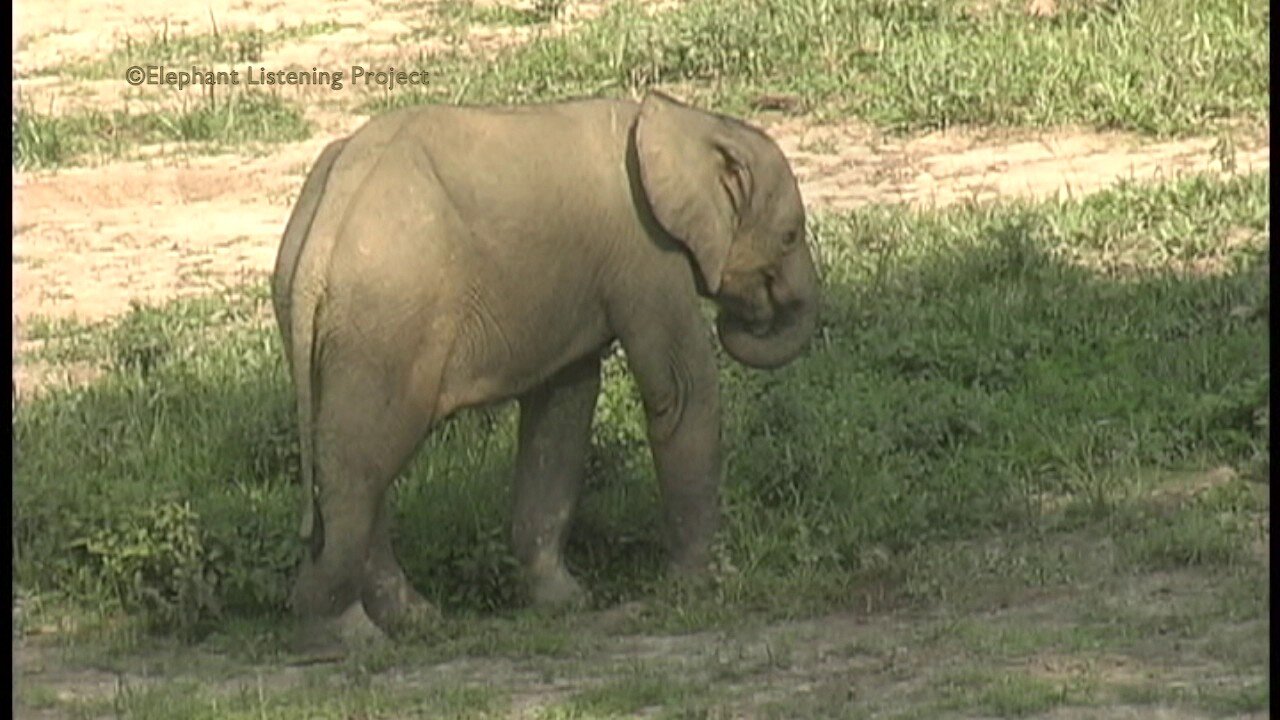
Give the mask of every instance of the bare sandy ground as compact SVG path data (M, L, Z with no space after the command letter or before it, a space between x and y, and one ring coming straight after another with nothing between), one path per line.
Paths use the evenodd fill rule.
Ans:
M98 320L127 310L131 301L158 302L178 296L204 293L269 273L284 224L311 161L338 132L283 146L264 158L229 155L126 162L47 173L19 173L15 180L14 262L18 314ZM1001 137L964 130L907 139L887 139L858 124L812 127L790 120L768 128L792 159L808 207L848 209L874 203L905 203L922 207L1014 197L1081 196L1125 179L1148 180L1219 169L1213 137L1151 143L1131 135L1058 131L1031 137L1023 133ZM1269 146L1261 143L1237 149L1235 161L1239 171L1265 170L1269 165ZM357 127L363 118L350 117L348 127Z

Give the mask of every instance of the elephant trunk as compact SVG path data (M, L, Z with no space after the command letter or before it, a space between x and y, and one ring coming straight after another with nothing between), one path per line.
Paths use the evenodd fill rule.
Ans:
M801 353L816 330L818 319L818 279L812 258L807 247L802 243L782 260L768 284L770 300L773 304L773 317L767 328L759 329L725 311L719 314L716 325L719 338L725 349L736 360L752 368L771 369L787 364Z

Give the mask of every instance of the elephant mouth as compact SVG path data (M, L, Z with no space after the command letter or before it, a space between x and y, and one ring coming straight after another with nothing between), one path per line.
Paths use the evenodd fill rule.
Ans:
M816 278L809 254L805 251L786 256L776 271L750 284L741 279L723 284L717 328L721 343L733 358L750 367L770 369L786 364L799 355L816 330L818 310L816 292Z
M757 316L738 314L731 311L721 312L718 318L718 323L727 330L745 333L757 338L767 338L773 331L773 325L772 318L761 318Z
M720 325L740 333L746 333L759 339L771 334L777 315L766 290L761 292L759 298L753 298L736 293L724 293L719 297L720 311L717 321Z

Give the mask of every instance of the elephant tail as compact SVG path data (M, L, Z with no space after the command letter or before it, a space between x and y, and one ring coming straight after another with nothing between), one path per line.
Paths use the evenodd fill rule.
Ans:
M292 371L296 395L300 445L300 464L302 485L300 534L303 539L309 539L313 533L316 496L314 432L315 421L314 410L315 342L314 327L320 302L314 301L297 308L299 312L293 313L292 352Z
M292 363L292 294L301 264L300 260L315 221L334 164L349 138L341 138L328 144L320 154L306 178L285 229L273 271L271 290L274 311L283 336L284 348L288 362Z
M316 362L315 322L321 298L318 270L325 263L318 256L326 255L329 249L324 239L314 237L313 231L332 169L348 140L344 138L330 143L322 152L305 181L283 237L273 276L272 297L296 394L299 430L302 491L301 535L305 539L311 536L314 523L315 486L314 429L314 382Z

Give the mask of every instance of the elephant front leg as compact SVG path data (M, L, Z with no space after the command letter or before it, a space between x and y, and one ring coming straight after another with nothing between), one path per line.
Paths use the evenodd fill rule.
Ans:
M570 523L583 479L592 419L600 385L600 359L593 354L559 372L543 385L519 398L521 413L515 474L513 524L513 550L521 565L527 590L533 603L539 605L563 605L581 601L586 594L564 565L563 554Z
M694 323L695 315L687 323L640 334L627 343L628 359L638 381L647 414L649 440L666 513L668 538L673 572L678 575L700 575L709 568L712 543L720 520L718 490L721 468L719 388L713 349L701 325Z
M720 467L720 449L718 404L713 397L702 397L701 393L692 398L677 418L650 417L651 446L665 511L672 570L678 575L700 575L709 568L711 548L719 523L718 491Z

